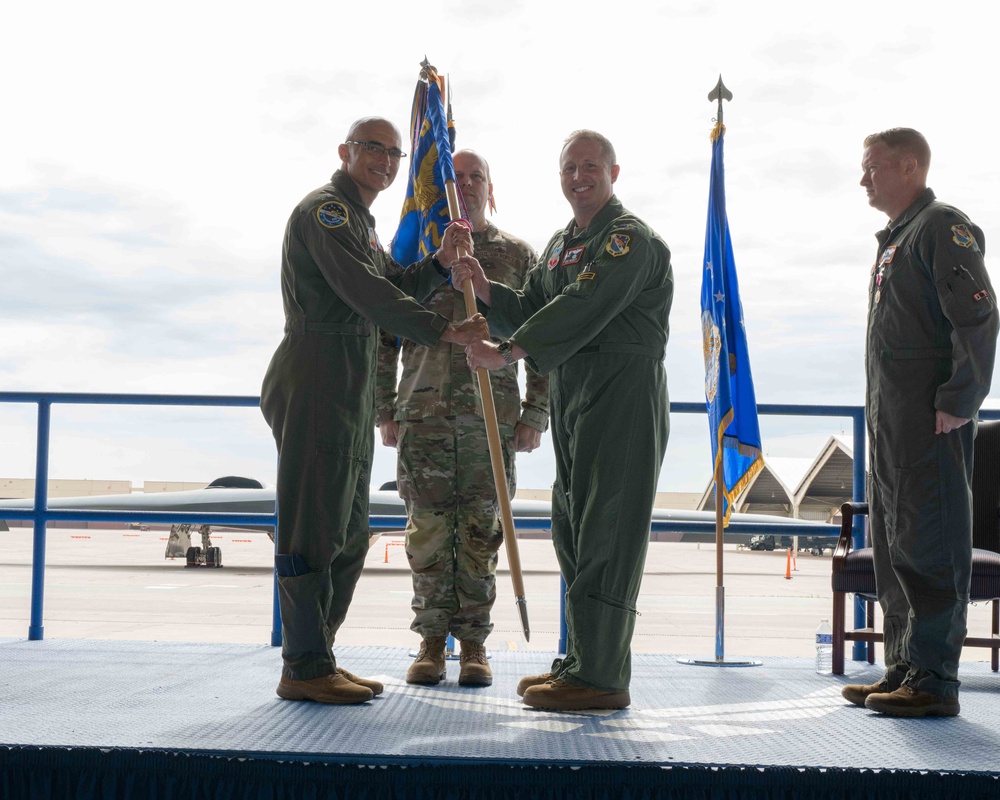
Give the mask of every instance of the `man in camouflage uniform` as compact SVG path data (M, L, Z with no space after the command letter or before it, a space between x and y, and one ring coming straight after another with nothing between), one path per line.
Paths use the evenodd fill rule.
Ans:
M998 327L996 300L983 259L984 235L961 211L938 201L926 184L931 154L925 138L914 129L896 128L866 137L861 181L872 207L887 214L891 222L877 234L878 250L870 281L866 349L870 524L878 598L884 613L884 676L872 685L846 685L842 691L848 701L886 715L909 717L958 715L958 663L966 634L972 562L971 478L976 415L991 386Z
M630 647L659 471L665 451L669 428L664 358L673 288L669 249L650 227L622 207L612 189L620 171L611 142L594 131L577 131L568 138L560 155L561 185L575 217L551 238L540 263L520 291L489 282L475 258L463 258L453 271L457 286L471 277L478 298L487 306L491 332L511 337L499 345L481 339L466 348L471 365L497 369L524 357L539 372L549 374L556 475L552 500L552 539L566 585L567 652L547 674L525 677L517 688L527 705L553 710L626 707L630 702Z
M460 641L460 686L488 686L493 682L484 644L493 627L489 615L495 600L497 554L502 538L487 438L474 373L469 369L463 348L444 343L431 347L385 335L380 338L376 392L377 415L384 445L398 447L398 489L407 506L406 552L413 575L413 630L423 638L420 649L406 676L409 683L436 684L446 676L445 642L449 632ZM497 229L485 216L492 193L488 163L473 151L459 151L452 159L472 226L475 253L491 279L520 289L536 255L525 242ZM514 453L536 449L548 418L547 378L527 369L525 402L521 405L515 364L493 374L492 383L510 493L515 492ZM427 308L455 321L466 318L463 296L444 284L425 303ZM397 360L401 349L404 370L397 391Z
M482 318L459 324L423 308L412 297L423 299L449 276L444 268L457 258L457 247L472 248L471 235L457 225L447 230L439 253L404 271L382 251L369 208L377 195L394 181L402 157L400 131L384 118L366 118L354 123L338 152L342 164L329 183L306 196L293 211L287 224L282 251L281 283L286 333L272 358L262 385L261 408L274 436L279 454L277 489L278 523L275 561L283 629L283 668L277 694L284 699L344 704L365 702L383 690L381 683L359 677L338 666L332 652L336 634L345 617L369 547L369 479L374 439L374 383L378 326L431 347L442 340L462 342L488 331Z

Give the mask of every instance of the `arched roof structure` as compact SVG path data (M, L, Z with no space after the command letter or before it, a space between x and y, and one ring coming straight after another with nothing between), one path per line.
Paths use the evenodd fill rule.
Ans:
M830 436L815 458L765 457L764 466L734 503L734 512L766 514L832 522L839 513L840 506L851 499L853 484L853 456L851 447L838 436ZM701 510L715 510L713 484L710 480L697 506Z

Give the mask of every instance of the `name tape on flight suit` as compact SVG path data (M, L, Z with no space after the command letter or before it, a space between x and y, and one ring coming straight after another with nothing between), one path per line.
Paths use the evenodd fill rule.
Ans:
M585 246L580 246L567 249L563 255L562 262L563 266L579 263L582 259L585 248Z

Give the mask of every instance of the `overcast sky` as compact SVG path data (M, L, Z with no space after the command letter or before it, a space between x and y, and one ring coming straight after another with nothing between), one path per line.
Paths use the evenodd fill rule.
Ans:
M5 114L0 163L0 389L256 395L283 326L279 284L280 246L285 222L294 204L339 167L335 150L353 119L373 113L388 116L405 132L414 87L423 55L452 78L459 146L480 150L491 162L498 208L494 223L540 247L571 216L558 184L557 161L562 139L575 128L595 128L612 138L622 167L616 190L625 205L649 222L671 246L676 285L667 360L670 396L677 401L704 402L699 300L714 106L706 100L720 73L735 97L725 108L728 206L758 402L862 404L866 283L884 216L869 207L859 183L863 136L890 126L912 126L925 133L934 151L929 185L984 228L989 244L1000 235L1000 163L996 159L996 41L985 2L949 6L927 2L635 2L599 3L445 2L117 3L20 3L5 10L0 49ZM53 411L52 478L208 481L222 474L245 474L273 483L275 455L269 431L256 410L137 409L57 406ZM676 415L660 490L699 491L710 478L708 431L704 416ZM848 420L762 419L765 451L775 457L812 456L830 434L852 431ZM0 479L34 476L35 407L0 405ZM547 434L544 449L517 461L520 488L548 488L554 464ZM405 186L404 171L373 206L383 242L394 232ZM394 477L394 453L378 446L374 482Z

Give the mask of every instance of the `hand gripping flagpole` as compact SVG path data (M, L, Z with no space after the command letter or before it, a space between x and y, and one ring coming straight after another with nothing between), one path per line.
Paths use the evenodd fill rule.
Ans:
M515 599L526 641L530 641L527 607L518 545L516 537L506 474L504 467L503 452L493 394L488 370L480 366L476 372L488 442L493 476L495 483L503 534ZM452 220L462 219L457 189L454 180L449 178L445 184L449 215ZM463 289L463 294L467 316L471 317L478 312L472 281L467 281ZM430 73L435 70L425 59L422 63L421 80L430 81ZM451 123L450 98L446 105ZM459 256L466 255L465 250L459 247Z
M724 648L725 591L724 586L723 550L725 518L723 503L723 497L725 490L721 443L716 461L713 476L715 487L716 535L716 636L715 659L679 658L679 663L701 666L734 667L757 666L763 662L756 660L725 660ZM723 123L723 100L732 101L733 94L725 87L720 74L718 83L708 96L709 101L717 100L716 126L712 137L714 142L717 132L720 137L725 129ZM729 364L719 364L720 373L719 380L728 379Z

